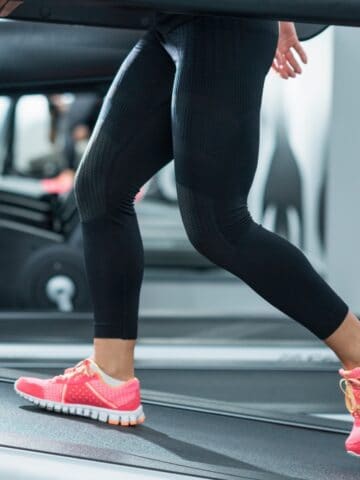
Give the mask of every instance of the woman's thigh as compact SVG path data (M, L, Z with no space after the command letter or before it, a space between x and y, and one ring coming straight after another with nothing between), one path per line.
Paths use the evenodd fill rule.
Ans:
M81 219L85 221L102 214L112 212L116 215L118 208L122 209L127 203L132 210L133 199L142 185L173 158L171 115L171 100L175 69L173 61L161 44L155 31L149 30L135 45L122 63L105 98L101 111L87 148L78 168L75 181L75 191Z
M240 196L246 198L255 174L258 159L260 111L264 81L273 59L277 44L278 32L277 22L230 17L219 17L203 16L179 26L165 37L166 41L165 46L177 65L172 100L172 128L176 178L177 182L214 199L232 199Z

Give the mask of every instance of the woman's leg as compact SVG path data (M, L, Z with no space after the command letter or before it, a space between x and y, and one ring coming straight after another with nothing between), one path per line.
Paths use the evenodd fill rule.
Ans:
M351 312L349 312L345 320L329 337L325 339L325 343L334 351L342 363L345 369L349 370L360 366L360 323L358 318Z
M264 79L271 65L277 42L277 22L224 17L202 17L195 21L181 26L167 35L168 50L177 62L172 110L175 168L181 215L190 240L197 250L212 261L240 278L274 306L300 323L320 339L326 339L351 315L346 304L314 269L302 251L281 237L253 221L247 206L247 199L257 165L259 138L259 117ZM353 329L360 323L353 320Z
M133 354L137 331L139 297L143 275L143 247L134 206L134 198L141 187L161 168L173 158L171 131L171 99L175 69L174 63L162 46L156 32L150 30L136 44L122 64L107 95L89 144L77 171L75 179L75 193L83 234L85 264L94 312L94 360L106 373L116 378L126 380L134 376Z

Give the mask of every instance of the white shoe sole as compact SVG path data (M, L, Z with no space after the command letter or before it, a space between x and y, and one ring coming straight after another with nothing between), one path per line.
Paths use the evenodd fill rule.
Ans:
M81 404L67 404L41 399L22 392L16 388L14 383L14 389L17 394L42 408L55 412L86 417L99 421L108 423L112 425L133 426L143 423L145 419L142 404L136 410L130 411L123 411L103 408Z
M347 451L348 454L353 456L360 457L360 454L356 454L356 453L351 451Z

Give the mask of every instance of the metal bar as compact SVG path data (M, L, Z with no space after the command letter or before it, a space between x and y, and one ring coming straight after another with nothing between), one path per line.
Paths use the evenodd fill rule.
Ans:
M149 369L163 368L170 369L215 369L264 368L274 368L274 366L286 369L299 367L307 369L321 368L325 367L334 370L340 367L339 361L334 353L326 347L271 347L257 346L248 347L233 345L190 345L138 344L135 350L135 362L136 368ZM46 362L49 368L53 362L75 362L92 354L92 344L52 344L0 343L0 364L4 367L10 364L19 366L19 362L25 361L27 366L30 366L30 362Z
M170 320L175 320L191 322L195 320L198 321L219 321L232 320L241 322L242 320L251 321L277 322L279 324L288 322L288 318L280 313L278 316L267 315L249 314L242 316L236 313L217 311L207 311L202 312L197 310L191 311L179 311L176 309L168 309L144 308L140 310L140 319L153 320L159 320L163 319ZM64 320L72 322L93 320L93 312L79 312L65 313L53 311L8 310L10 311L0 311L0 322L5 321L10 321L14 322L23 321L44 321L59 322Z

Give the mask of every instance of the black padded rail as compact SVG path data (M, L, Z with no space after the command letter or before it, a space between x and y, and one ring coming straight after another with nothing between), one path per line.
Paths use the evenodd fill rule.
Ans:
M360 25L360 3L356 0L123 0L125 1L118 0L118 4L132 6L153 8L175 12L182 13L215 14L224 15L237 15L253 17L277 19L285 19L302 22L353 25Z
M289 20L304 22L360 26L360 2L356 0L61 0L24 0L20 6L11 12L11 18L28 19L38 19L44 21L85 22L91 24L98 22L104 24L110 22L124 25L129 23L129 16L141 12L144 26L151 24L151 16L157 11L163 11L172 13L230 15Z
M3 21L0 25L1 40L4 47L0 51L0 62L2 66L0 73L0 90L2 94L14 91L18 93L23 90L27 93L45 89L73 88L79 85L84 89L109 83L131 48L137 41L141 32L137 31L110 28L92 27L73 25L57 25L41 23L12 21Z

